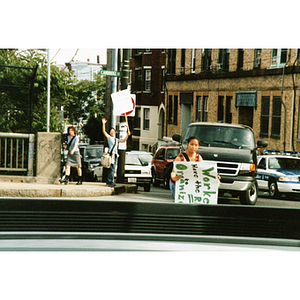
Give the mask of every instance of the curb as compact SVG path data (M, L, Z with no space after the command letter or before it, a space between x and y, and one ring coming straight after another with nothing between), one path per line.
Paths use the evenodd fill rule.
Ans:
M137 185L117 184L115 188L108 187L103 183L82 183L84 184L79 186L72 182L67 185L55 184L22 183L8 182L0 182L0 197L14 197L37 198L50 198L52 197L57 198L61 197L68 198L73 198L100 197L105 196L118 195L124 193L137 193Z

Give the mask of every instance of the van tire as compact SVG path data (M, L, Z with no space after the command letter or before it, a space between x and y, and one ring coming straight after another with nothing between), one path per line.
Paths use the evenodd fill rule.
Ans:
M244 192L241 192L239 197L240 199L240 203L244 205L255 205L257 201L258 197L258 187L256 182L251 188Z

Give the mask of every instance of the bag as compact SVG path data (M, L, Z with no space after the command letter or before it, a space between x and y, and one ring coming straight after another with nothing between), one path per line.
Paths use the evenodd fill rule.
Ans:
M105 168L110 168L112 160L112 158L110 154L111 153L104 153L101 158L101 165Z
M102 155L101 160L101 165L105 168L110 168L112 163L112 152L114 148L116 143L116 138L115 141L114 145L111 149L110 153L107 152Z

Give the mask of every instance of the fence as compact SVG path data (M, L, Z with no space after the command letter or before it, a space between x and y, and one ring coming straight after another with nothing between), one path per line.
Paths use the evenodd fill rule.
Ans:
M0 133L0 171L9 171L13 173L23 172L27 172L27 176L33 176L34 162L34 144L35 134L3 133Z

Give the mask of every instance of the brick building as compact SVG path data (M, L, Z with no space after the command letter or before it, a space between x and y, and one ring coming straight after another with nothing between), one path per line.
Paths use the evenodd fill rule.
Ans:
M165 135L170 137L175 133L183 134L189 122L200 121L244 124L253 128L257 139L267 140L269 144L268 149L300 151L300 118L299 114L300 102L300 61L298 49L166 49L167 68L165 82L166 87L165 94L166 118Z
M164 97L164 81L166 58L165 49L132 49L131 52L130 64L131 82L131 93L136 95L136 109L133 127L134 128L132 136L132 149L139 150L144 150L151 151L157 140L163 137L165 120L164 119L165 114Z

